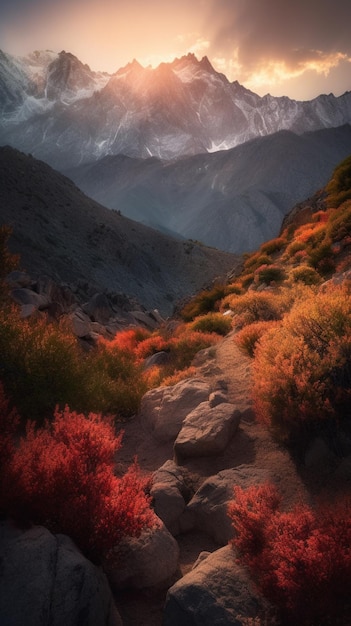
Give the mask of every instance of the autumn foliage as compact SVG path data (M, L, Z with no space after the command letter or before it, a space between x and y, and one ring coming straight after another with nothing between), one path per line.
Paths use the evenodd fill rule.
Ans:
M322 429L325 425L332 432L341 426L347 428L351 401L351 298L346 288L331 287L324 292L316 294L312 291L306 291L306 299L298 301L278 325L264 334L257 345L253 366L254 388L254 397L257 417L269 425L280 439L286 439Z
M42 428L36 429L33 423L28 423L25 436L21 438L18 445L9 448L8 437L1 443L7 448L8 458L2 472L0 509L20 522L29 522L43 525L53 532L68 534L91 559L98 561L125 536L138 536L143 529L153 526L156 519L150 505L150 499L146 492L147 482L141 475L135 462L123 476L118 477L114 474L115 456L121 446L122 434L116 435L111 421L96 414L85 415L71 412L67 406L63 411L56 411L53 420L45 424ZM2 415L2 421L9 421L5 411Z
M345 498L329 505L320 504L314 509L302 504L287 512L280 510L280 495L272 484L265 484L244 490L239 487L234 487L234 500L230 503L228 511L234 530L234 537L231 542L243 564L248 566L252 577L261 592L279 609L283 624L291 626L340 626L348 623L350 606L351 564L351 498Z

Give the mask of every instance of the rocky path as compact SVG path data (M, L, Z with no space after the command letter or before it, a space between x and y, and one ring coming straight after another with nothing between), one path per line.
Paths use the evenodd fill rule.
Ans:
M213 388L224 382L227 387L228 401L244 411L238 431L224 452L218 456L188 459L183 463L196 490L206 478L215 474L222 470L237 467L243 464L270 471L273 479L277 483L287 506L306 498L306 488L288 452L273 441L266 428L256 421L253 413L251 395L252 387L251 360L240 352L233 340L233 331L219 343L215 350L211 349L199 354L195 362L199 375L207 380ZM133 420L123 425L125 431L123 447L118 455L121 472L132 462L134 456L137 455L141 469L146 473L155 471L166 461L173 458L173 442L160 444L143 428L139 416ZM127 592L119 595L116 602L122 617L124 626L162 626L162 611L165 595L165 591L158 593L144 592ZM180 574L184 575L191 569L201 551L215 551L219 546L204 532L192 531L177 536L180 549Z

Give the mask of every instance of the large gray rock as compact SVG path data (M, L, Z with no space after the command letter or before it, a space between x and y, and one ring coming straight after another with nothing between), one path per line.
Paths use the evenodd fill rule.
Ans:
M211 536L219 545L226 545L233 535L233 531L230 519L227 513L229 503L233 498L233 489L234 485L238 485L244 488L265 482L271 478L269 471L264 469L258 469L253 466L246 465L242 465L236 468L224 470L206 479L190 501L181 516L179 522L182 531L185 532L195 528L204 532Z
M116 547L104 560L103 566L112 587L115 591L122 588L133 588L140 589L157 587L158 588L165 588L172 584L177 577L179 554L179 547L176 541L166 528L162 522L153 528L146 530L137 538L133 537L125 538Z
M105 574L83 556L68 536L51 534L47 529L38 526L22 531L3 521L0 525L0 622L2 626L82 626L122 626L122 622L113 602L112 595Z
M184 421L181 429L174 444L174 452L177 459L183 458L213 455L221 453L227 446L229 442L237 430L240 422L241 412L232 404L225 402L212 406L210 402L206 401L197 406L194 410L189 413Z
M13 289L11 293L13 300L17 303L21 305L32 305L37 309L41 310L46 308L50 302L48 298L44 295L39 294L28 288L25 287L21 288L17 288Z
M211 390L209 384L201 379L195 378L182 381L171 387L160 387L151 390L144 395L142 399L140 412L143 425L150 430L156 439L163 442L175 440L182 426L183 421L188 414L197 406L202 402L208 399Z
M83 338L89 336L91 331L91 321L87 314L85 314L79 307L74 311L68 317L72 326L72 331L76 337Z
M268 604L256 591L245 569L239 566L236 561L236 555L230 546L226 546L199 560L192 570L172 586L168 592L165 605L163 626L243 626L248 618L254 618L262 614L268 614L270 608Z
M83 305L83 310L89 317L93 321L95 321L101 324L106 324L114 315L110 302L108 298L105 294L101 293L96 293L88 302Z
M174 461L168 460L153 475L150 493L153 499L153 504L155 512L165 525L172 535L176 535L180 533L180 528L179 519L191 497L193 493L187 484L182 469Z

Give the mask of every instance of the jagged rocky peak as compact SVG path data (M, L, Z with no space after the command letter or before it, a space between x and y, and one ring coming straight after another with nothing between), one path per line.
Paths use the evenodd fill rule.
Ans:
M139 72L143 71L145 68L134 58L133 60L123 67L118 70L114 75L115 76L121 76L132 73Z
M84 64L76 57L73 54L61 51L57 57L49 64L47 82L47 97L50 99L56 99L60 97L61 93L67 90L74 92L78 89L90 89L94 86L95 80L95 73L93 73L88 65Z

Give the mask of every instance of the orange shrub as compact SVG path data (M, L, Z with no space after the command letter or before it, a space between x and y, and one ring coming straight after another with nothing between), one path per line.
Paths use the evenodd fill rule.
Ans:
M260 292L254 291L249 291L240 296L229 296L223 301L223 305L228 307L234 312L233 325L239 328L257 321L269 321L279 319L282 314L282 306L280 298L272 292L265 291Z
M67 408L62 412L56 411L52 422L37 430L29 422L25 436L14 451L5 469L3 480L2 509L16 519L45 525L50 531L68 534L87 555L97 561L119 542L125 536L138 536L143 529L155 524L155 518L150 506L150 501L145 491L147 481L141 477L135 463L121 479L114 476L114 457L121 445L122 433L116 437L111 422L96 414L83 415L72 412Z
M316 295L312 293L303 300L298 300L293 308L284 318L279 326L264 334L257 345L253 367L254 388L253 392L257 416L271 426L279 438L286 439L322 429L324 422L331 428L332 424L343 424L346 428L351 402L351 300L349 295L344 289L336 288Z
M304 505L298 505L292 511L284 512L279 510L280 497L276 489L269 484L243 490L239 487L234 487L234 500L229 504L228 512L233 524L234 537L231 542L237 551L241 562L249 568L252 577L261 592L278 607L283 625L294 626L298 624L302 626L328 626L348 623L350 607L351 563L351 501L349 497L327 505L320 505L314 510Z
M191 365L192 360L199 351L215 344L220 340L220 336L214 333L207 333L188 330L178 337L174 338L172 345L171 356L172 372L183 370Z
M276 321L259 321L248 325L244 327L235 335L234 340L235 342L244 353L253 358L257 343L264 334L270 329L277 326L278 322Z
M158 352L163 351L169 351L171 343L170 341L157 334L155 334L145 339L139 343L135 350L135 354L137 358L141 359L145 359L150 356Z
M266 242L260 246L260 251L263 255L264 254L270 255L280 251L286 246L287 242L286 238L284 237L277 237L277 238L270 240Z

